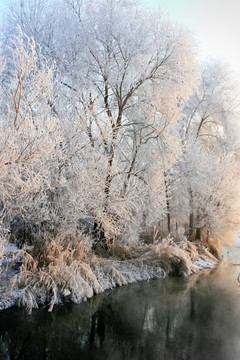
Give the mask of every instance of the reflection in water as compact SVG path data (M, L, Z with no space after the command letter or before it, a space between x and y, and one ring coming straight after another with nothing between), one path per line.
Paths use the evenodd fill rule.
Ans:
M240 348L240 310L237 277L239 268L229 266L224 268L218 273L200 279L194 286L194 277L189 281L181 279L173 279L156 280L145 283L135 284L101 294L83 304L59 306L50 314L44 309L34 311L31 316L27 315L24 310L10 309L0 313L0 359L65 359L115 359L133 359L160 360L197 359L239 360Z

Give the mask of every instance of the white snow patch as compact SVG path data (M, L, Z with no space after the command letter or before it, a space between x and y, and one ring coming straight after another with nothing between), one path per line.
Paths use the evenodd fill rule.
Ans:
M194 261L194 265L200 270L207 269L211 269L215 267L216 267L216 262L210 262L199 259Z
M12 244L8 243L5 247L4 252L5 255L7 255L11 253L15 253L14 254L18 252L19 250L18 246L16 244Z

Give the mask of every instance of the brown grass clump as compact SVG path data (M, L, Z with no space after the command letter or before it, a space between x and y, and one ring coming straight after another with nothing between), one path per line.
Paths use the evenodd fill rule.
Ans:
M109 247L108 252L108 256L113 257L119 260L124 260L136 258L138 257L141 251L141 247L136 245L128 246L117 241L116 241Z
M158 243L151 246L151 255L155 258L157 258L161 260L163 264L163 268L171 275L185 275L189 276L191 274L196 270L193 264L193 259L197 258L197 255L193 246L189 241L185 239L180 243L177 244L172 238L168 237L163 239Z
M152 257L160 259L162 264L163 269L170 275L185 276L193 275L198 269L194 262L197 260L216 263L216 259L209 251L204 245L195 244L191 242L185 237L178 241L174 241L174 238L168 237L156 242L156 243L150 247Z
M208 241L203 243L204 246L208 248L210 253L215 257L220 260L222 257L222 246L220 242L211 238Z
M31 255L25 250L21 251L22 263L19 273L13 277L12 288L17 287L19 294L19 305L26 306L29 312L34 308L38 307L38 304L49 304L49 311L51 311L54 305L61 302L65 298L70 297L73 302L79 302L93 295L93 291L97 293L102 290L99 286L95 276L90 267L85 261L90 259L90 247L85 239L76 243L73 238L73 243L68 243L69 239L65 240L62 236L45 242L44 244L36 246Z

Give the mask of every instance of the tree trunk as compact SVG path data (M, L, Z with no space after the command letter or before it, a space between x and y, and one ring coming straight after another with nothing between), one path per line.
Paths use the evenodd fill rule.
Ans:
M164 177L165 189L166 199L167 213L167 217L168 233L172 232L171 231L171 222L170 205L169 198L168 185L166 177L167 177L166 173L164 171Z
M194 237L194 220L193 203L193 196L192 191L193 190L189 189L190 201L190 206L189 223L189 229L188 233L189 237L189 240L192 241Z
M196 232L196 240L201 240L201 228L197 227Z

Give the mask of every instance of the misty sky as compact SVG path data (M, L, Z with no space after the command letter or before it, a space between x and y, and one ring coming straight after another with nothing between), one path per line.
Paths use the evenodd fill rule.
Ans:
M239 81L240 79L240 39L239 41L240 33L240 0L140 0L149 6L154 7L161 6L169 15L170 19L187 26L195 35L197 39L201 56L206 59L208 56L215 57L219 57L226 61L231 66L233 70L239 74ZM11 0L0 0L0 20L2 16L4 7Z
M240 79L240 6L240 0L141 0L151 6L160 6L168 12L171 19L185 25L194 32L198 41L199 49L202 57L207 58L208 56L221 58L230 65L233 70L238 73L239 81Z

